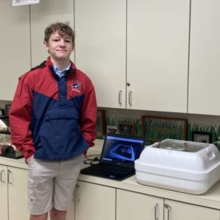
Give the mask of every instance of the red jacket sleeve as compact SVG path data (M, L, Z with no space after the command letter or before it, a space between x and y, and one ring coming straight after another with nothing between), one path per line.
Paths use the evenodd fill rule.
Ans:
M26 77L28 75L25 75L20 78L12 104L9 115L10 128L11 136L11 140L12 142L18 150L22 151L24 156L26 159L32 155L35 151L33 144L32 134L30 129L31 117L32 102L33 98L32 89L31 91L30 86L27 82Z
M96 132L97 112L97 104L96 99L95 90L90 80L88 80L86 84L87 91L85 94L84 104L83 104L81 116L81 132L87 142L89 147L94 146L94 141L96 138Z

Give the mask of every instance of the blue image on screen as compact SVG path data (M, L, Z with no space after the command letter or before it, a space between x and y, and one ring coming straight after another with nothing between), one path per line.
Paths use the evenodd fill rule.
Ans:
M122 138L123 137L117 137L109 136L111 137L107 137L104 148L102 153L101 160L106 162L109 161L117 163L119 162L122 163L126 163L133 164L134 160L138 159L142 150L143 150L143 146L144 140L134 139L126 137Z
M123 144L119 144L110 151L109 154L110 157L123 160L134 161L135 157L135 154L132 146L128 146Z

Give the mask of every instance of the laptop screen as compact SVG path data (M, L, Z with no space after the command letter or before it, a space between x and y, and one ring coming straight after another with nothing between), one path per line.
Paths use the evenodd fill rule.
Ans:
M139 158L139 157L141 153L144 148L145 142L143 138L131 137L119 135L106 135L105 140L100 161L100 162L105 163L111 164L120 165L128 167L133 167L134 165L134 161Z

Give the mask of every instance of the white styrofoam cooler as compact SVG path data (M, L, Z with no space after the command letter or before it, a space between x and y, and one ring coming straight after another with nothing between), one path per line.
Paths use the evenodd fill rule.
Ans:
M211 144L178 140L165 139L165 140L147 147L143 150L139 158L135 162L136 178L138 182L142 184L164 188L188 193L195 194L201 194L205 192L220 179L220 155L218 150L215 145Z

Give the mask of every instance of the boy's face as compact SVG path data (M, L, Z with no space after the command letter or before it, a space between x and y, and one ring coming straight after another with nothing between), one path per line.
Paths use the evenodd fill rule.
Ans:
M71 54L74 48L73 45L72 38L69 36L65 35L62 37L57 33L59 32L54 32L50 37L48 42L44 42L44 45L51 57L53 59L57 61L69 61L70 57Z

